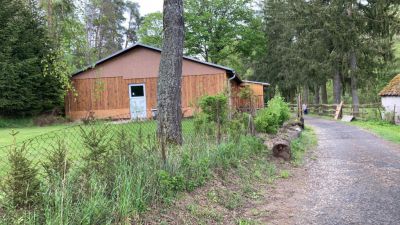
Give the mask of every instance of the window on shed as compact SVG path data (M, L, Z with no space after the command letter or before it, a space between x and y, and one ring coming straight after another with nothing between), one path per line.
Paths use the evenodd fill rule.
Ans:
M131 86L130 89L131 97L143 97L144 95L144 86L140 85L142 86Z

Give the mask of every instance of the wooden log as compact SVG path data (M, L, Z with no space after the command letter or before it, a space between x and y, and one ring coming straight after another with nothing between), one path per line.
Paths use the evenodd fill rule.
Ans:
M287 161L291 159L292 157L290 142L286 140L282 139L275 139L273 142L272 152L274 157L282 158Z
M275 157L282 158L287 161L292 159L291 144L292 141L300 137L301 131L302 131L301 124L295 123L297 122L293 122L291 123L285 124L276 137L275 136L272 140L271 139L273 156Z

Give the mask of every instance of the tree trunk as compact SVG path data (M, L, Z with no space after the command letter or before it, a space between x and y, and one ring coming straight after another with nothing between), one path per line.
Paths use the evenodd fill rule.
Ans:
M328 99L326 86L326 82L320 86L321 96L322 105L323 104L328 104Z
M359 101L357 87L357 61L356 54L354 48L351 48L350 51L350 64L351 88L352 98L353 114L354 116L358 116L359 112ZM350 3L348 6L347 11L348 17L352 18L353 4L354 3Z
M314 104L319 105L320 103L320 96L319 89L319 85L315 85L314 90Z
M157 91L158 95L158 138L164 142L178 144L182 144L182 130L181 119L182 115L181 104L181 91L182 69L184 35L183 4L183 0L164 0L164 10L163 14L164 32L163 46L161 56Z
M342 86L341 77L340 68L338 67L336 67L334 72L333 79L333 87L334 103L336 104L340 104L341 100Z
M359 100L357 86L357 73L356 75L357 67L357 59L354 50L352 50L350 54L350 60L351 78L351 88L352 98L353 114L354 116L358 116L359 112Z
M303 88L303 102L304 104L308 104L309 94L309 89L308 85L304 85Z

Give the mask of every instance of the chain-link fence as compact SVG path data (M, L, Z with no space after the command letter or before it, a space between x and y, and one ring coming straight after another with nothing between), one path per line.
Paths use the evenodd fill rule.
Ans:
M157 135L157 120L128 120L122 115L121 119L103 120L90 120L64 128L39 135L30 139L19 141L19 134L9 136L14 139L12 144L0 146L0 180L10 171L10 153L14 149L22 149L27 159L31 160L34 166L38 168L40 175L43 171L43 164L51 160L51 155L61 148L65 149L68 159L73 163L74 167L78 167L83 166L85 157L90 153L91 147L102 144L115 149L121 141L127 141L139 148L152 148L161 152L161 147ZM238 133L254 133L254 127L252 119L246 117L241 122L241 128L223 125L220 129L217 124L209 123L202 121L197 121L193 118L184 118L182 122L182 130L183 142L185 146L194 146L201 145L205 142L217 144L227 140L236 138ZM95 143L94 139L98 139L99 143ZM217 130L221 133L224 135L218 134ZM93 143L88 143L91 139ZM224 140L217 140L222 138Z
M24 224L126 224L121 222L140 212L146 211L150 205L167 201L177 193L183 191L190 191L204 184L210 177L214 168L228 169L253 154L260 154L263 150L263 144L254 136L254 126L252 116L246 113L239 113L229 116L214 118L207 114L197 115L193 118L185 118L182 122L182 133L183 145L177 145L163 141L157 136L157 120L128 120L124 119L112 120L85 120L82 124L71 125L66 128L43 134L27 140L18 141L18 134L14 135L15 139L14 144L0 147L0 224L16 224L16 221L24 221Z
M7 175L10 169L10 164L9 155L12 150L16 148L23 149L25 156L32 161L35 167L39 169L39 172L43 172L43 164L51 160L51 154L61 148L66 149L69 160L77 167L81 166L85 157L89 154L90 149L90 145L102 144L100 143L88 143L89 139L99 138L99 142L107 145L111 148L118 148L118 143L123 139L127 139L137 147L158 148L157 131L157 121L153 120L136 120L115 119L111 120L95 120L69 126L65 128L40 135L26 140L18 141L19 137L18 132L14 136L10 133L10 138L14 139L13 143L5 146L0 146L0 179ZM194 119L184 119L182 122L182 131L183 139L185 144L193 144L201 138L206 138L195 131Z

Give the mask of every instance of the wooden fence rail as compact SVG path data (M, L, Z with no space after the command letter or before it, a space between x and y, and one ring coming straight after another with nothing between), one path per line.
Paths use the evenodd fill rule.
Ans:
M360 119L381 119L382 117L382 111L383 109L381 103L370 103L366 104L360 104L358 108L359 108L359 112L355 113L352 105L350 104L343 104L342 110L342 114L345 115L352 115L357 118ZM309 113L323 116L327 116L334 117L338 104L308 104L307 107ZM297 112L297 104L289 104L290 107L292 112Z

